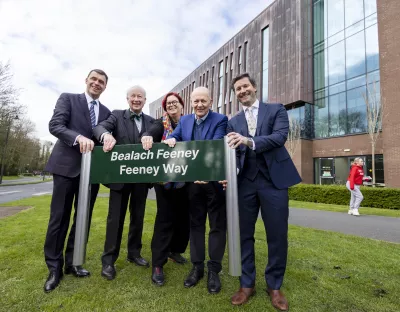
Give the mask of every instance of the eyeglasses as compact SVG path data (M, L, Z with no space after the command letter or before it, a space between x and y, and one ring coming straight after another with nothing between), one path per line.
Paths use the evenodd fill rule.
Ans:
M177 100L170 102L166 102L166 106L176 106L179 102L180 101L175 101Z

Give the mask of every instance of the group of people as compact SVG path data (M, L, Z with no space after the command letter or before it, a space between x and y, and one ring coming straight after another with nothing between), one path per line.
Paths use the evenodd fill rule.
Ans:
M89 272L80 266L73 266L72 261L81 158L82 153L90 151L97 145L103 146L104 153L111 151L116 144L142 144L144 150L150 150L155 142L163 142L172 148L180 141L203 140L218 140L228 136L228 145L236 150L238 171L238 194L242 271L239 290L231 297L231 304L238 305L245 304L255 292L256 275L254 242L255 225L260 211L265 228L268 247L268 261L265 271L265 280L272 305L282 311L288 310L288 303L281 290L286 266L288 246L288 188L300 182L300 177L284 145L289 131L288 115L282 104L261 103L257 99L257 88L255 80L246 72L232 79L231 87L243 109L228 121L227 116L211 111L212 99L208 89L204 87L195 88L189 98L193 114L183 115L184 102L178 93L170 92L162 100L163 116L156 120L142 112L146 99L146 91L140 86L131 87L127 92L128 109L110 111L99 102L99 97L106 88L108 80L106 73L98 68L90 71L86 79L86 91L82 94L62 94L58 100L49 125L50 132L58 138L45 169L52 173L54 182L49 221L44 250L49 273L43 290L50 292L58 286L64 273L79 277L90 276ZM102 258L102 276L110 281L116 277L115 263L119 255L125 217L129 201L130 220L128 237L127 260L140 266L149 267L149 262L141 256L143 223L148 189L153 186L156 192L157 212L151 246L152 283L161 287L165 282L164 266L169 258L179 263L187 262L181 255L190 241L190 260L193 266L184 281L185 288L193 287L204 277L206 256L206 219L209 219L207 273L207 289L212 295L221 291L220 273L226 245L226 223L225 188L228 181L199 181L182 183L172 182L151 184L141 183L117 183L108 185L110 192L105 243ZM100 185L91 185L89 224ZM73 203L75 207L72 226L64 249Z

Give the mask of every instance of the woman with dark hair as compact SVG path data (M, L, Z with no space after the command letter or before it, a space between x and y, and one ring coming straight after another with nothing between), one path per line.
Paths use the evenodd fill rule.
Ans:
M164 285L165 280L163 268L169 258L174 262L182 264L187 261L180 254L185 252L189 239L190 224L189 213L189 202L185 183L168 182L168 183L154 185L157 203L157 212L151 246L152 252L152 279L153 283L159 286ZM148 150L152 148L153 142L160 142L166 139L173 131L177 125L183 113L184 102L177 93L171 92L166 95L162 101L162 106L164 110L163 116L153 122L152 127L143 134L141 141L144 149Z

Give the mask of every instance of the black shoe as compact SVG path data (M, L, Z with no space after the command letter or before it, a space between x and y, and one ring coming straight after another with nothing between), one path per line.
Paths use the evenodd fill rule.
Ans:
M204 270L198 268L194 266L193 267L186 279L185 279L184 283L184 287L188 288L191 287L195 286L199 281L199 280L203 278L204 274Z
M64 271L64 272L66 275L71 274L75 276L76 277L86 277L90 276L90 272L80 266L67 266Z
M174 262L179 264L183 264L187 263L187 261L182 255L178 253L170 252L168 256L168 258L172 260Z
M161 267L153 267L152 272L152 281L155 285L159 286L163 286L165 282L164 274L163 272L163 268Z
M112 265L103 265L103 266L101 274L104 277L108 280L112 280L115 279L116 275L116 271L114 266Z
M55 271L50 271L49 275L46 281L44 286L44 290L46 293L50 292L56 288L59 284L61 279L62 279L63 275L62 273L58 273Z
M134 258L127 257L127 261L132 262L130 263L135 263L136 265L145 267L149 267L149 262L145 260L145 259L140 256L136 256L138 257L132 257Z
M208 274L208 279L207 284L208 292L211 294L216 294L220 292L221 288L221 284L218 273L211 271L209 271Z

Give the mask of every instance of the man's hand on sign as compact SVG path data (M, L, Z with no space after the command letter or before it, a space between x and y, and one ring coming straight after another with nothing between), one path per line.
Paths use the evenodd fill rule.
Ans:
M247 145L247 143L248 139L238 133L232 132L231 132L227 134L228 138L228 144L231 148L236 149L239 145L244 144L242 145Z
M152 148L153 142L153 137L151 136L144 136L141 138L141 142L144 150L148 150Z
M208 182L206 181L197 181L199 180L193 182L196 184L208 184Z
M170 147L174 147L176 144L176 139L174 138L170 138L172 139L167 139L162 142L166 144Z
M226 180L221 180L223 181L218 181L218 183L219 183L223 186L223 190L226 190L227 185L228 181Z
M78 144L79 142L80 152L83 153L84 153L92 151L94 147L94 142L91 140L81 135L79 135L77 139Z
M114 137L110 134L105 134L103 138L103 150L104 152L108 152L112 150L116 143L116 141Z

